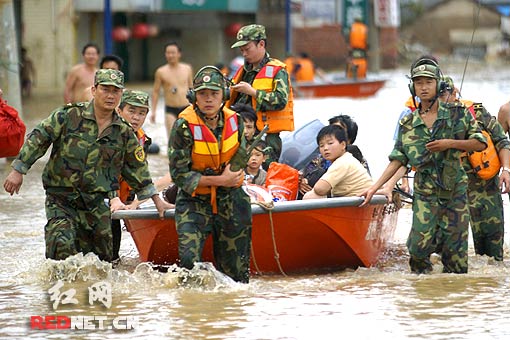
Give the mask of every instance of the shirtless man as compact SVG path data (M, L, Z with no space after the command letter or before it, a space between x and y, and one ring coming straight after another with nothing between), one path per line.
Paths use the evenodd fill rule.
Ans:
M506 133L510 133L510 102L507 102L501 106L498 113L498 120L502 127L505 132Z
M157 106L161 87L163 87L164 98L165 102L165 124L168 138L172 127L179 113L186 107L190 105L186 96L188 91L193 85L193 74L191 66L188 64L180 62L181 54L181 50L176 42L171 42L165 45L165 57L168 63L160 67L156 70L152 97L152 111L150 117L150 122L155 123L156 119Z
M105 55L101 60L99 66L100 69L108 69L121 70L123 65L123 60L119 57L115 55ZM92 86L85 88L81 97L81 101L89 101L93 99L93 97L91 87L94 87Z
M505 133L510 135L510 102L505 102L500 108L498 112L498 118L497 116L498 121L503 128L503 129ZM509 196L510 198L510 194L509 192Z
M96 65L99 59L99 55L100 51L98 46L92 43L88 43L82 48L83 63L73 66L68 74L66 81L64 93L64 102L67 103L88 101L89 95L87 95L87 89L90 89L94 84L94 77L97 70Z

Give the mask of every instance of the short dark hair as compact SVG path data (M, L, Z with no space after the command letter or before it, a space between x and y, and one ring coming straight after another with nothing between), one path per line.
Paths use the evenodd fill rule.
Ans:
M118 66L118 67L120 71L123 65L123 60L119 57L115 55L106 55L101 59L100 64L100 68L103 68L104 63L109 62L111 61L116 63Z
M341 123L346 127L347 133L348 142L351 144L356 140L358 131L358 126L356 122L349 115L341 114L328 119L330 120L328 121L330 125L337 123Z
M84 55L86 51L89 47L91 47L95 48L98 54L100 54L100 49L98 45L94 43L88 43L83 47L82 51L82 55Z
M166 43L164 47L164 52L166 52L167 47L170 46L176 46L179 52L181 52L181 48L177 42L175 41L171 41L167 43Z
M260 152L264 153L264 150L267 146L266 142L262 140L259 140L255 145L254 149L258 150Z
M237 103L232 106L231 109L239 114L243 120L246 120L251 121L255 123L257 122L257 116L255 111L252 106L247 104Z
M316 141L317 141L317 145L319 145L321 140L327 136L333 136L340 142L346 142L347 145L347 135L345 130L341 127L337 125L327 125L322 128L318 133Z

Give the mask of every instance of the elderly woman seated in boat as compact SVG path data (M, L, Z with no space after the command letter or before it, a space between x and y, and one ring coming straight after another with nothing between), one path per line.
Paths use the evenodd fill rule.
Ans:
M303 199L311 199L327 197L330 192L333 197L350 196L358 196L374 183L364 166L350 153L346 151L347 145L347 136L345 130L336 125L329 125L321 129L317 136L317 142L319 146L319 150L323 158L331 162L331 164L326 171L315 184L312 189L305 194Z

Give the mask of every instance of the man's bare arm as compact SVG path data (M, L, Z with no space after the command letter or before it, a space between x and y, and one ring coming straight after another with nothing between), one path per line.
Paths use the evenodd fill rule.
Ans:
M191 89L193 86L193 71L191 66L189 66L189 72L188 83L188 87Z
M510 106L510 102L507 102L501 106L498 112L498 120L501 125L506 133L508 133L510 125L509 126Z
M153 87L152 98L151 113L149 118L151 123L155 123L156 121L156 116L157 104L159 99L159 95L162 82L161 77L158 69L155 74L155 78Z
M69 73L67 78L66 80L64 92L64 102L67 103L73 102L74 98L73 94L74 92L74 87L76 83L77 78L76 77L76 70L73 68Z

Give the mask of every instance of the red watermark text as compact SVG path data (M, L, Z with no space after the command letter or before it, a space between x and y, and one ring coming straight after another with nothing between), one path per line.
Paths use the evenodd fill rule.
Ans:
M70 317L63 315L49 315L43 316L37 315L30 317L30 325L32 330L50 330L54 329L61 330L65 329L80 330L95 330L97 329L102 330L106 329L127 330L138 328L138 317L130 316L118 316L110 320L107 316L89 315L72 316Z

